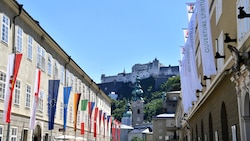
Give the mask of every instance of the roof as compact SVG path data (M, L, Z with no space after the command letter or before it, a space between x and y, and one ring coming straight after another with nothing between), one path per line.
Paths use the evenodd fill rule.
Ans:
M132 129L130 130L135 129L131 126L125 125L126 124L121 124L120 128L123 129Z
M174 118L175 116L175 114L160 114L155 117L157 118Z

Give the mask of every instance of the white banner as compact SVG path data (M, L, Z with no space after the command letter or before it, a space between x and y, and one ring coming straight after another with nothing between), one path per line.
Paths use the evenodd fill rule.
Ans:
M209 13L208 0L197 0L197 4L196 6L198 14L198 24L200 40L201 53L202 57L203 70L203 74L206 76L214 75L217 73L216 70L214 59L214 55L213 51L212 42L211 32L210 25L210 18Z
M188 16L188 22L189 22L191 18L193 13L194 13L195 5L195 3L193 2L191 3L186 3L187 12Z

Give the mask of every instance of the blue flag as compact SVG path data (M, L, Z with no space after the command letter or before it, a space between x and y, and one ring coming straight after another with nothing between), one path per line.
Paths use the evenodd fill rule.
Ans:
M56 110L56 106L57 102L58 92L60 81L61 80L49 80L48 98L48 130L50 130L54 129L54 119Z
M67 115L67 110L68 104L70 93L72 87L64 87L64 98L63 96L64 100L64 126L63 127L65 131L66 129Z

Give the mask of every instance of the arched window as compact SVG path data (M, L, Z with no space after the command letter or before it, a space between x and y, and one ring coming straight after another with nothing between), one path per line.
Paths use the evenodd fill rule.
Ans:
M140 109L138 109L137 112L137 114L140 114Z
M209 115L209 140L212 141L213 141L213 127L212 116L210 112Z
M229 136L228 129L228 123L227 116L226 107L224 102L222 102L221 109L221 121L222 135L222 140L226 141L229 140L228 134Z

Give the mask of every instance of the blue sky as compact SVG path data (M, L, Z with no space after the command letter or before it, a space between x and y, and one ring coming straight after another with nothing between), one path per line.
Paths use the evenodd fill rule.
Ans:
M184 39L182 29L187 27L187 21L186 3L195 1L187 0L101 0L74 0L70 1L48 0L17 0L18 4L23 4L23 8L36 20L39 21L40 25L61 47L96 83L100 83L101 74L105 74L106 76L115 75L121 72L125 69L126 73L131 72L132 66L137 63L145 64L152 61L156 58L165 66L171 65L176 67L180 58L180 46L184 46Z

